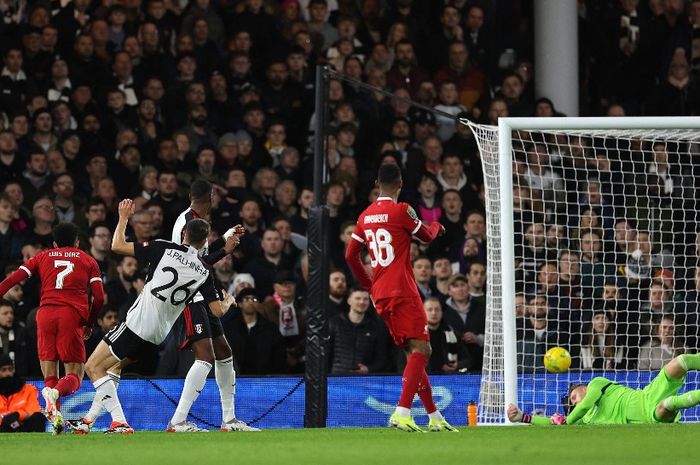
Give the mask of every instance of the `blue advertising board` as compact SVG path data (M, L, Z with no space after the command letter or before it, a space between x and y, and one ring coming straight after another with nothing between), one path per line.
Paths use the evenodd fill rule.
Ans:
M328 427L378 427L385 426L399 396L401 387L401 376L334 376L328 378ZM304 423L304 385L300 378L286 377L238 378L236 393L236 411L238 418L250 422L256 420L254 425L261 428L302 428ZM137 430L164 430L174 411L184 379L123 379L118 390L127 420ZM450 423L459 425L466 423L466 408L469 401L479 399L480 375L430 375L435 402ZM547 415L557 411L561 395L567 391L568 379L554 374L523 375L519 378L521 407L530 411L549 405ZM217 428L221 422L221 409L217 385L213 379L208 379L205 387L192 409L193 421L202 427ZM62 411L66 419L78 419L88 411L95 391L86 380L79 391L63 401ZM619 372L620 382L631 387L644 387L656 373L643 372ZM419 424L427 424L426 413L417 400L412 412ZM700 389L700 376L690 373L684 390ZM700 421L700 408L684 412L684 421ZM587 382L596 373L582 373L568 376L574 381ZM109 423L109 416L105 414L97 422L96 429L105 429ZM41 382L34 383L41 389Z

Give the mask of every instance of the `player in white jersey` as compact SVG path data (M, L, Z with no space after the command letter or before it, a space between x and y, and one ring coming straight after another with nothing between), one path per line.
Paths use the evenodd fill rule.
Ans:
M113 236L112 251L119 254L134 256L140 260L148 262L149 271L144 288L128 312L126 321L108 333L97 347L86 363L86 371L96 389L96 398L112 417L112 423L107 433L131 434L133 430L127 423L117 395L116 385L106 371L127 358L136 359L140 352L158 345L163 341L186 305L196 293L200 293L214 315L223 316L234 302L233 297L224 292L224 300L220 300L208 267L201 260L197 252L205 245L210 228L207 221L200 219L191 221L186 227L182 245L160 240L142 244L126 243L125 234L126 225L134 210L133 200L126 199L119 203L119 221Z
M178 405L167 427L168 432L207 432L186 419L191 407L198 397L205 383L213 363L215 370L215 379L219 389L222 409L221 431L260 431L235 417L235 373L233 363L233 354L226 338L219 318L209 311L201 295L197 294L184 310L173 330L181 350L191 349L196 359L187 373ZM173 227L172 242L177 243L181 242L185 225L197 218L209 219L211 207L212 186L207 180L199 179L193 182L190 188L190 207L179 215ZM242 226L237 225L211 244L199 250L202 260L211 266L233 250L226 250L225 240L231 235L235 235L237 244L241 235L245 232Z
M189 410L205 383L212 364L216 365L216 382L219 387L222 407L222 431L259 431L235 417L234 397L235 393L235 375L231 350L224 336L220 320L209 312L200 294L193 296L191 304L186 307L171 330L181 349L193 349L197 361L192 366L186 378L174 421L169 424L167 430L171 432L200 432L207 431L186 420ZM200 218L207 219L211 206L211 184L203 180L196 180L191 187L191 206L177 218L173 231L173 243L181 244L185 226L189 221ZM203 247L199 249L199 256L209 267L234 250L245 231L242 226L236 225L224 234L225 239L221 238L208 245L206 240ZM76 434L89 434L95 421L105 410L96 399L85 416L77 420L67 420L66 425ZM122 369L131 363L131 359L127 358L107 370L107 374L118 388Z

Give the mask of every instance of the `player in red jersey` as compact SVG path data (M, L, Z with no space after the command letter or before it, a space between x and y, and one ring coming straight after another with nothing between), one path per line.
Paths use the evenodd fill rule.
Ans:
M46 403L46 414L54 429L54 435L63 431L63 421L60 411L59 399L77 391L81 385L86 357L84 341L90 337L92 329L104 301L104 295L99 266L93 257L79 249L78 230L73 223L61 223L53 228L53 249L45 250L28 260L0 284L0 296L4 296L9 289L36 274L41 278L41 296L40 307L37 313L37 341L38 353L45 384L42 394ZM66 375L58 380L58 362L64 363ZM92 296L91 304L88 290Z
M406 203L396 202L403 184L399 167L392 164L380 166L377 182L380 192L378 199L365 210L359 217L346 253L346 261L361 286L369 291L378 313L386 324L396 345L405 349L407 356L407 363L403 375L402 393L397 407L389 422L390 426L406 431L422 431L415 423L410 414L410 410L415 394L419 395L430 418L429 427L430 431L458 431L445 421L432 399L432 389L425 369L428 363L431 351L427 319L410 263L410 243L413 236L425 242L431 241L444 232L444 227L436 221L428 227L420 221L412 207ZM366 244L371 259L372 279L368 274L361 260L360 253Z

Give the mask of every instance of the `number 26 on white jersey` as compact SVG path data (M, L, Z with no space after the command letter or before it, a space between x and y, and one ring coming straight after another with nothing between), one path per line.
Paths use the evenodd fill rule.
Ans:
M391 243L392 241L392 235L386 229L380 228L376 230L376 232L369 230L364 230L367 241L367 244L371 251L374 258L372 258L371 263L372 268L375 268L378 264L385 268L392 263L395 257L394 253L394 249Z

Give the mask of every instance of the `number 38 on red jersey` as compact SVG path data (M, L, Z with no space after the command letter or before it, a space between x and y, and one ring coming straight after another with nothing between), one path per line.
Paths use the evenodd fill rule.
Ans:
M412 207L405 203L397 203L387 197L380 197L359 216L352 238L365 244L368 250L372 269L372 296L375 301L383 298L403 296L419 296L414 278L410 261L410 247L412 236L421 226L421 222L417 217Z

